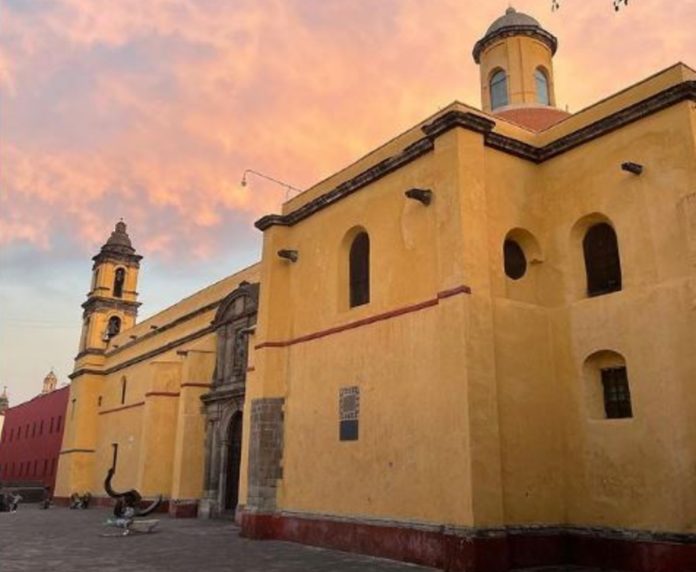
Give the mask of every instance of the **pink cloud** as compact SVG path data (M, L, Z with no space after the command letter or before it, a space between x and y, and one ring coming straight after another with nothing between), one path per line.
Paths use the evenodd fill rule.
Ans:
M244 189L238 183L245 168L257 169L301 187L325 177L456 98L478 104L478 71L470 56L472 46L507 3L470 4L454 0L314 1L308 0L123 0L106 5L92 0L56 0L32 10L15 11L5 6L0 34L0 92L4 113L15 118L3 131L0 147L0 246L23 240L49 249L57 232L70 233L89 253L102 242L118 215L136 227L143 248L163 256L184 239L192 256L204 256L231 245L220 243L218 230L230 226L231 216L249 226L259 215L278 210L284 191L255 179ZM565 1L560 12L552 14L547 0L519 0L517 8L536 15L559 38L561 46L555 66L558 100L576 110L693 53L696 46L690 23L696 20L696 5L684 2L665 11L660 0L644 0L614 14L610 3Z

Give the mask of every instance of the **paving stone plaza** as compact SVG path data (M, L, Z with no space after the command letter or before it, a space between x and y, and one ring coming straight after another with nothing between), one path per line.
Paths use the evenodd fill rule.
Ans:
M151 534L135 534L125 537L117 535L119 530L103 525L111 513L104 509L73 511L63 508L53 508L47 511L38 509L37 505L25 504L15 513L0 513L0 572L59 572L90 571L111 572L204 571L257 572L288 571L292 572L331 571L340 572L359 571L410 572L427 571L432 569L397 562L283 542L247 540L239 537L237 528L229 521L161 518L157 531ZM593 572L577 568L545 568L543 572Z

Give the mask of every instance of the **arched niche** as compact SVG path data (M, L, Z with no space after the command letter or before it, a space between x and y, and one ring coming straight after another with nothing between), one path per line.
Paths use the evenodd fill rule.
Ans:
M540 282L540 265L543 261L543 254L538 240L529 230L519 227L515 227L507 232L500 245L501 272L503 277L505 296L511 299L533 303L538 303Z
M599 212L595 212L584 216L577 221L571 229L569 250L570 262L569 272L570 276L569 285L571 292L571 298L578 299L600 296L611 293L621 291L623 287L623 271L621 267L620 234L609 217Z
M627 419L633 417L633 405L631 395L629 372L625 357L615 350L605 349L593 352L585 359L583 365L583 378L585 405L586 414L589 419L599 420L606 419Z

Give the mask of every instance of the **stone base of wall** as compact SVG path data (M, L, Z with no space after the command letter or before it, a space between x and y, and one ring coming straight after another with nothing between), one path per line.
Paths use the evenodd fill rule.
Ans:
M517 568L559 565L578 565L635 572L696 572L696 535L667 535L609 529L566 527L521 527L491 530L453 529L397 523L377 524L373 522L348 519L300 516L285 514L244 512L242 516L241 536L253 539L277 539L388 558L439 568L449 571L482 572L505 572Z

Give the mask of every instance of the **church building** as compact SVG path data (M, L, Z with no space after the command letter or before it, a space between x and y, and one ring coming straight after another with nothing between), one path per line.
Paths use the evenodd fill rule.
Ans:
M209 516L234 515L248 538L287 540L387 557L451 570L495 572L530 566L573 564L640 572L696 571L696 357L691 336L696 329L696 71L679 63L573 114L556 108L553 60L559 41L533 18L509 8L474 45L473 58L480 70L482 110L456 101L285 204L280 214L266 215L255 223L264 236L261 261L136 324L139 260L121 221L94 261L92 289L83 307L83 336L74 372L57 488L61 497L82 489L103 497L102 482L109 467L115 466L117 488L135 487L145 496L165 495L171 514Z

